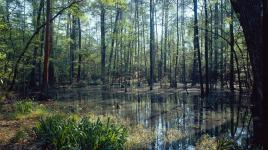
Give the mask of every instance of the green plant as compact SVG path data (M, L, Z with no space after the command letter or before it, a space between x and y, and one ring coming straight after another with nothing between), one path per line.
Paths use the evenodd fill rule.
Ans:
M27 138L28 134L26 130L19 130L12 139L14 142L18 142L23 140Z
M91 122L89 118L84 117L84 118L71 117L67 118L61 115L56 115L46 118L42 118L33 130L36 135L36 139L38 143L40 143L42 147L45 147L49 149L79 149L83 150L88 149L96 150L109 149L123 149L123 146L126 141L127 134L126 129L121 126L117 126L110 123L109 118L107 123L102 123L99 119L95 122Z
M210 137L209 135L205 134L200 138L196 144L196 149L199 150L239 150L241 149L234 140L227 136L226 135L217 137L218 138Z
M35 103L31 101L27 100L22 100L24 101L19 101L15 102L14 106L15 108L15 112L17 113L26 114L31 112L32 111L33 111Z
M240 148L233 139L230 138L226 136L220 136L222 137L218 137L217 140L217 150L239 150Z

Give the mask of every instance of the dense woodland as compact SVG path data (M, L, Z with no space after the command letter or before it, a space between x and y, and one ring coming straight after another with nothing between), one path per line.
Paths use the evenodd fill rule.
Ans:
M148 85L153 89L154 83L165 83L171 87L177 87L177 83L183 83L186 89L189 83L193 86L200 84L202 95L216 88L240 89L252 89L252 70L242 27L236 17L229 1L168 1L164 0L155 2L131 1L70 1L53 1L49 2L39 1L10 1L2 2L1 9L2 13L1 28L2 32L1 39L1 58L3 62L1 66L1 73L2 87L16 90L38 89L76 83L95 84L111 85L118 83L124 86L135 86Z
M95 85L100 85L103 89L108 90L117 87L127 92L132 88L147 88L151 90L165 88L179 88L187 91L192 88L200 88L200 96L203 98L217 91L227 91L245 93L252 93L252 112L254 116L253 125L257 144L263 144L263 138L259 131L262 127L264 118L263 93L263 59L262 20L263 2L258 0L147 0L27 0L0 0L0 91L13 91L25 97L34 93L42 95L41 100L48 98L48 91L63 87L83 87Z

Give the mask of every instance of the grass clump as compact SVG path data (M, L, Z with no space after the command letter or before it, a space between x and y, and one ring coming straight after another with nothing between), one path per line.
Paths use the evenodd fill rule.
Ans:
M19 101L15 102L14 106L15 108L15 112L19 114L26 114L32 112L34 108L35 103L31 101L27 100L23 101Z
M239 150L241 149L234 140L226 136L221 136L216 138L210 137L210 136L206 134L207 135L203 135L198 141L196 145L196 150Z
M67 117L60 115L56 115L45 118L42 118L38 123L33 129L36 136L36 140L40 145L42 147L48 149L77 149L81 150L90 149L94 150L111 149L123 149L123 146L127 139L127 134L126 129L121 126L117 126L110 123L109 118L106 124L98 120L94 122L90 121L90 119L86 117L81 118L77 118L77 116Z
M13 118L21 120L22 119L33 118L42 116L48 113L44 106L45 105L39 104L30 99L25 99L27 100L23 100L15 102L13 105L14 112L11 115Z

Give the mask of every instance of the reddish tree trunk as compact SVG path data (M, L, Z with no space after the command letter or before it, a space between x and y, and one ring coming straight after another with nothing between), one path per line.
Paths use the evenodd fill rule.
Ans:
M46 24L45 35L45 40L44 55L45 53L44 58L44 66L43 77L44 75L43 82L43 90L47 90L48 86L48 81L49 77L48 79L49 73L48 74L49 58L49 54L51 50L51 42L50 38L51 38L50 34L51 30L51 23L50 21ZM51 14L50 10L51 4L50 0L47 0L46 20L51 20Z

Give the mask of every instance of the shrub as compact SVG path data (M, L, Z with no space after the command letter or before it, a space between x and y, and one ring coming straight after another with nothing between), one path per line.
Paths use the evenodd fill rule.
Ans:
M71 117L67 118L60 115L56 115L46 118L42 118L37 125L33 130L36 135L36 139L38 143L40 143L42 147L49 149L79 149L83 150L88 149L96 150L109 149L123 149L123 146L126 141L127 135L126 129L121 126L117 126L110 123L109 118L107 123L102 123L99 119L95 122L91 122L88 118L84 117L84 118Z

